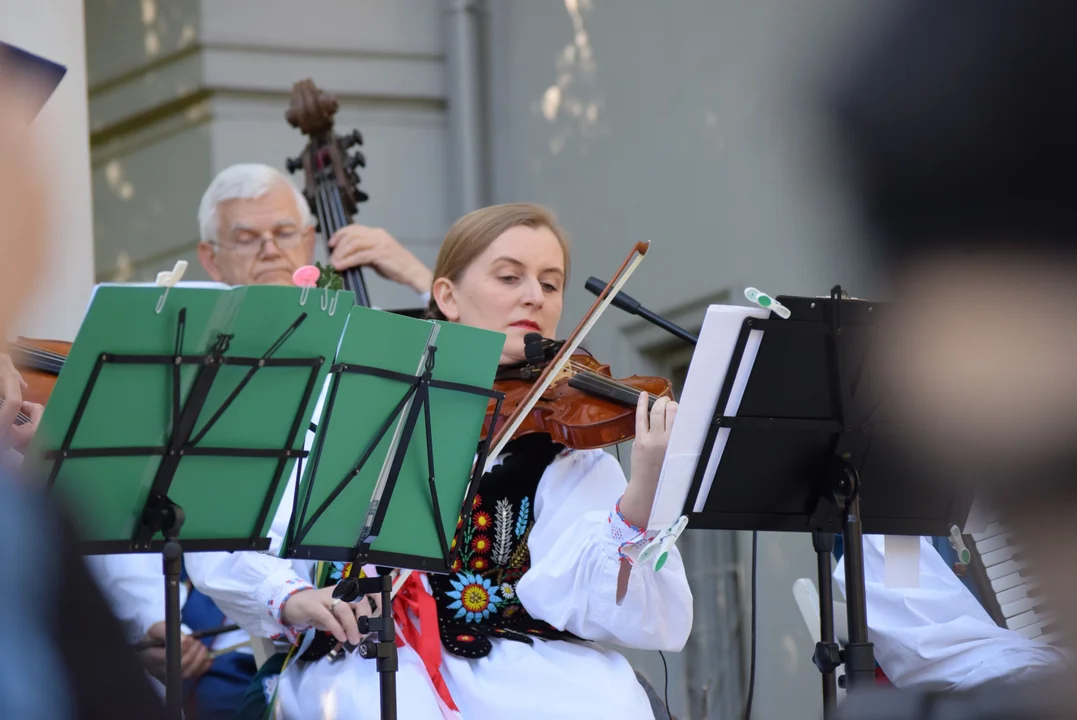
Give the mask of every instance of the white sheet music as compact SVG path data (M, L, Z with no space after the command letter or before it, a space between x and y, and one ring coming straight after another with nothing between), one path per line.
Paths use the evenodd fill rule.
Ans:
M743 322L748 317L766 319L771 311L756 307L712 305L708 309L681 395L677 417L672 430L649 522L649 529L665 529L682 515L695 470ZM750 334L724 414L731 417L737 413L762 337L762 331L754 330ZM729 428L722 428L717 436L700 491L694 503L693 511L699 512L703 509L729 434Z

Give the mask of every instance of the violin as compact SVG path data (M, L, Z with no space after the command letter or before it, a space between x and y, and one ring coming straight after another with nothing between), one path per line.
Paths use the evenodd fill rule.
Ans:
M573 354L565 368L540 397L514 434L514 438L533 433L548 433L553 441L573 449L596 449L627 441L635 435L636 407L641 392L648 392L650 408L660 395L673 398L671 381L666 378L634 375L623 379L614 379L609 365L601 363L586 351ZM489 406L483 432L488 432L491 422L503 421L531 390L534 381L549 361L548 350L561 344L548 341L535 332L525 337L525 352L530 360L523 364L499 369L493 389L505 394L501 415L495 419L496 401Z
M13 362L28 386L23 392L24 401L45 405L49 398L72 345L69 341L30 339L21 337L7 346Z
M614 379L609 367L582 350L577 352L584 337L620 290L646 253L650 243L637 243L580 323L564 342L544 339L537 332L525 336L525 363L499 369L493 389L505 393L500 412L495 415L496 401L489 406L483 428L484 438L496 427L487 457L488 464L493 462L511 439L532 433L547 433L556 442L573 449L592 449L605 447L634 438L636 406L641 392L648 392L650 407L661 396L673 397L671 380L659 377L637 376Z
M23 390L23 400L43 405L47 403L71 347L71 342L53 340L31 339L19 337L15 342L9 343L7 348L14 364L28 387ZM21 412L16 417L15 424L20 425L29 422L29 417ZM4 399L0 398L0 407Z
M311 80L307 79L294 84L289 107L285 114L287 121L310 139L299 157L287 159L286 166L290 174L302 170L304 177L303 193L317 221L317 228L326 244L338 230L353 223L359 204L367 201L370 197L359 188L360 180L355 168L366 166L365 156L358 148L363 142L360 132L356 130L345 136L334 134L334 116L340 106L337 98L320 90ZM344 288L355 293L357 306L371 307L365 282L360 268L356 267L342 271Z

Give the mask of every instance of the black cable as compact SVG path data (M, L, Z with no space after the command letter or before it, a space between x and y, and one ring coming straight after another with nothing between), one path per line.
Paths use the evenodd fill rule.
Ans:
M756 632L757 604L756 599L757 581L757 551L758 531L753 531L752 540L751 600L751 632L750 670L748 690L744 718L750 720L753 700L756 664L756 651L757 641Z
M667 720L672 720L672 715L669 706L668 689L669 691L669 679L668 666L663 652L659 650L659 653L663 663L664 673L664 701L667 714Z

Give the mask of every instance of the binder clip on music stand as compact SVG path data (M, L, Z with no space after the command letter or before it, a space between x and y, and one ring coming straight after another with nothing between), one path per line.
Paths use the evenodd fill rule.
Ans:
M869 358L878 334L877 319L885 306L847 298L838 286L826 298L778 296L789 318L758 307L712 306L708 312L686 381L677 422L673 429L649 526L658 527L686 514L689 528L811 533L818 558L821 638L812 658L822 674L824 706L828 717L836 703L835 670L844 662L846 685L851 691L875 683L874 651L868 638L862 546L863 534L945 535L951 525L963 525L972 502L957 490L902 471L892 451ZM833 629L832 564L833 536L839 532L844 536L849 641L843 649L835 643Z
M493 398L499 411L504 394L491 390L505 335L456 324L420 320L359 307L352 310L331 377L326 403L302 482L297 484L293 517L286 534L284 554L289 557L351 563L349 574L336 585L332 596L350 604L367 595L377 595L382 617L360 617L359 633L371 635L355 646L343 645L338 650L377 660L382 720L395 720L397 655L392 597L410 570L450 573L454 552L450 542L456 531L460 509L473 502L490 440L479 441L488 403ZM404 570L395 581L387 574L359 577L363 564Z
M268 527L290 465L305 455L300 435L313 410L317 382L326 375L325 357L331 357L344 323L318 311L308 312L295 303L299 293L290 287L225 290L182 288L164 282L161 289L133 286L98 286L26 461L40 465L50 491L64 496L80 513L83 554L162 553L166 596L166 701L171 718L182 714L181 629L179 590L183 551L240 551L269 549Z

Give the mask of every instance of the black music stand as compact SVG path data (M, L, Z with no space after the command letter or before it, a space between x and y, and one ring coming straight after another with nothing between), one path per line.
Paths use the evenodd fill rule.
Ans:
M294 512L285 535L284 557L350 562L350 571L333 590L333 597L351 604L367 595L379 595L380 617L357 617L359 633L367 636L356 646L345 644L326 653L335 658L343 652L358 651L360 657L377 660L381 719L397 719L396 674L398 667L391 578L387 575L363 578L359 574L364 564L449 574L456 553L445 519L459 517L459 508L472 505L485 467L491 437L480 438L481 421L490 400L494 400L497 418L505 394L480 385L460 381L461 366L468 376L494 378L501 337L461 326L422 323L418 325L427 336L417 372L411 373L341 360L357 356L351 340L358 335L368 347L376 342L407 344L403 333L381 337L360 325L364 316L357 308L330 373L332 377L316 439L310 453L309 480L302 489L297 481L293 502ZM407 552L376 547L385 530L406 515L410 533L419 535L432 525L436 539L428 550ZM326 439L342 425L353 445L344 452L346 471L342 476L330 475L319 500L310 500L320 471L327 463ZM369 394L362 408L339 402L343 387L367 384L371 381L394 384L402 394ZM365 469L376 470L379 464L383 470L366 507L355 507L353 498L345 494L351 484L360 485ZM336 527L336 536L347 541L331 545L312 539L340 505L346 508L347 527ZM370 433L356 429L355 412L381 419ZM438 357L444 359L456 381L436 378ZM444 444L437 441L451 431L460 431L456 442ZM478 331L486 335L486 346L468 345ZM449 516L438 497L448 495L452 510ZM424 487L419 497L407 489L417 484ZM403 515L388 517L397 506L405 508ZM461 456L470 468L461 475ZM471 398L464 408L459 405L461 397ZM420 463L408 463L409 453ZM400 329L416 329L414 325L405 324ZM449 418L441 410L455 410Z
M844 298L840 287L834 287L829 298L778 297L791 312L790 319L748 317L743 321L728 368L716 369L725 376L684 507L691 528L812 533L818 559L821 635L813 660L823 675L824 705L828 716L835 706L834 670L844 661L850 690L872 685L875 677L874 652L867 633L862 543L862 534L947 535L951 526L965 524L972 498L953 485L939 484L903 471L892 445L896 433L880 416L883 395L873 384L869 359L883 305ZM844 535L847 586L849 642L841 649L833 638L832 569L833 534ZM700 512L694 512L716 444L721 453ZM738 373L749 373L739 405L726 412ZM759 344L750 367L741 368L750 342ZM729 434L719 441L722 429Z

